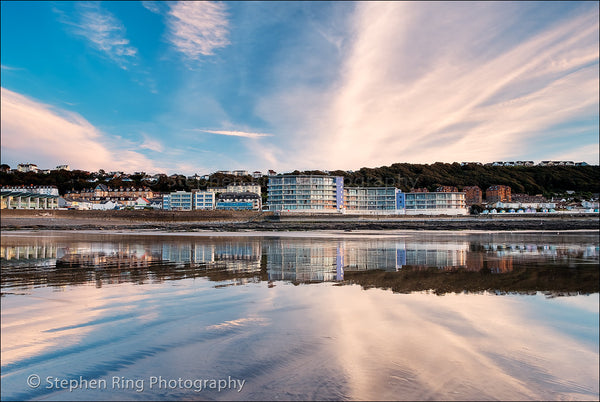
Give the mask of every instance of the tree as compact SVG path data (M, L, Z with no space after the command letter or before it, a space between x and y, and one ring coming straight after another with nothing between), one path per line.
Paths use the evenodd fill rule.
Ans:
M479 215L484 209L481 205L477 204L472 204L469 210L469 213L472 215Z

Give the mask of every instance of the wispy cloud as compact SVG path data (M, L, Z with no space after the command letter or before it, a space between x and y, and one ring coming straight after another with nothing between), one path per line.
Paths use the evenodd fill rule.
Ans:
M543 29L532 28L518 3L478 3L471 5L460 3L364 2L357 5L348 37L352 38L339 69L338 79L329 87L284 85L285 91L264 97L257 108L257 113L279 131L287 134L277 145L279 149L296 149L287 161L288 165L328 168L353 168L403 162L420 162L474 160L488 161L497 159L527 157L539 143L553 142L545 133L554 126L597 116L599 101L598 3L583 4L580 12L554 20ZM597 127L587 144L573 144L572 148L598 144ZM308 70L306 76L319 75L319 71ZM519 35L511 36L516 26L520 27Z
M233 136L249 138L255 138L268 137L273 136L272 134L262 133L257 133L238 131L215 130L211 130L193 129L196 131L214 134L221 135L229 136Z
M8 71L12 71L25 70L22 68L9 66L2 64L1 66L1 70Z
M122 23L109 12L102 9L98 3L77 3L77 9L76 20L72 20L65 17L64 13L61 13L61 21L71 27L74 34L85 37L93 47L102 52L114 61L118 63L121 68L127 69L128 63L132 62L137 54L137 50L126 37L126 30Z
M140 146L141 147L139 148L146 149L157 152L163 152L164 148L162 144L158 141L151 138L146 134L143 134L144 141L143 142Z
M1 88L1 153L3 163L13 164L31 161L42 167L52 167L65 162L79 169L94 170L111 168L127 171L141 170L146 171L163 171L155 163L133 149L122 148L80 115L63 109L54 108L5 88ZM22 160L23 155L27 155L27 161Z
M164 3L163 3L159 1L142 1L141 3L143 7L152 12L156 14L161 14L163 11Z
M169 32L168 38L178 51L182 53L190 60L198 60L203 56L209 56L214 54L214 50L229 45L228 34L228 22L226 8L223 3L204 1L183 1L172 4L168 14L167 20Z

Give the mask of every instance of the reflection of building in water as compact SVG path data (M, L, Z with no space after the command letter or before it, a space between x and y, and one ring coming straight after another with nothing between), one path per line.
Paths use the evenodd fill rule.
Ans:
M279 240L266 243L268 280L287 280L301 282L339 280L344 280L344 272L353 271L379 270L396 271L407 265L412 266L437 267L441 268L466 266L468 243L452 244L405 244L404 242L381 240L362 241L316 242L308 240L304 241L287 242Z
M155 263L160 261L160 254L156 248L145 247L141 245L129 244L99 243L78 243L71 247L67 247L62 250L64 254L58 258L58 262L69 264L101 268L101 267L118 268L148 268L151 263Z
M269 280L285 280L302 282L325 281L330 281L343 278L343 248L338 244L330 242L298 241L291 242L278 239L266 243L267 265L268 276Z
M276 240L266 243L267 265L269 280L286 280L298 282L337 281L344 279L344 272L380 269L396 271L406 262L406 255L403 243L384 241L353 241L325 242L308 240L291 242L284 240Z
M469 246L468 242L461 243L406 243L406 265L411 266L437 267L440 268L452 268L463 267L467 265L468 245Z
M165 243L162 247L162 259L166 261L197 264L204 264L208 268L218 268L236 272L249 272L260 271L260 264L262 249L260 241L248 241L244 242L236 241L227 242L206 244L198 243Z
M507 256L495 261L488 261L488 268L494 273L505 273L513 271L514 268L513 263L513 256Z
M57 245L45 244L43 245L32 245L0 246L0 258L7 260L7 261L14 260L43 259L57 259Z
M475 271L475 272L479 271L484 268L487 263L484 258L484 254L480 252L472 251L466 254L466 259L465 266L466 270L471 271Z
M36 264L34 265L45 267L55 265L59 251L57 246L53 244L42 244L40 245L22 245L0 246L0 259L3 267L18 266Z
M597 258L599 254L599 246L594 246L570 244L566 245L548 244L504 243L492 243L483 245L483 249L488 252L493 252L499 257L511 255L514 256L536 256L555 257L559 258L566 257L574 257Z
M350 271L371 270L375 269L390 270L397 270L406 264L406 251L404 243L392 242L368 242L365 247L365 243L343 243L346 269Z

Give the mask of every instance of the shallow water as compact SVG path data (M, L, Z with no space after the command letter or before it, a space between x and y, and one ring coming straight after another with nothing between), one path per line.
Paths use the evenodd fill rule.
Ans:
M66 232L2 233L0 252L2 264L2 358L1 395L3 400L42 399L58 400L153 399L298 400L313 399L406 400L439 399L449 400L598 399L599 361L598 233L332 233L213 235L84 233Z

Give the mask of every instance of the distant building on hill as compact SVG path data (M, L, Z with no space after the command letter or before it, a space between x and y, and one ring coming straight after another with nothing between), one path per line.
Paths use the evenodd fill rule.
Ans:
M38 169L37 165L35 164L28 163L26 164L18 164L17 169L17 171L22 172L32 172L37 173Z

